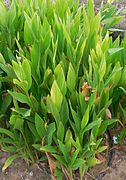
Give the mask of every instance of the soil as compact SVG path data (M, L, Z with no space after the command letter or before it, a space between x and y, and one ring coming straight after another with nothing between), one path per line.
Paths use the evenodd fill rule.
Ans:
M10 167L4 172L2 172L2 168L6 159L9 157L9 153L7 153L0 151L0 180L48 180L52 179L50 177L50 172L46 163L35 164L30 166L27 165L22 159L18 159L14 161Z
M126 153L125 153L121 151L115 150L112 158L111 165L109 166L107 166L107 163L103 163L95 167L90 171L89 172L86 176L86 180L126 180Z
M50 172L46 163L35 164L31 166L28 166L23 160L19 159L15 160L9 168L4 172L2 172L2 167L9 154L4 152L0 152L0 180L51 180ZM107 162L105 162L95 167L86 174L85 179L86 180L126 180L126 152L117 150L114 150L113 153L112 160L109 166L108 167Z

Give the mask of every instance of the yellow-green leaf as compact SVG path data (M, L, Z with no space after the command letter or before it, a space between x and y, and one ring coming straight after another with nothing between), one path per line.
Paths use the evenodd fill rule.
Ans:
M60 111L62 102L63 100L63 96L57 84L56 80L54 80L51 90L51 98L53 102L59 111Z
M70 92L72 92L75 88L76 82L76 78L75 71L71 63L70 62L67 76L67 85Z
M2 169L3 172L11 165L14 160L18 158L18 155L13 155L11 156L6 160L4 165Z
M86 111L83 116L83 118L81 124L81 129L83 130L86 126L88 124L89 118L89 106L88 106Z

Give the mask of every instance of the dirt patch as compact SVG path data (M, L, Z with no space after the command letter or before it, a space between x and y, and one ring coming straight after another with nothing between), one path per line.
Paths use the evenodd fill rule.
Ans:
M3 174L2 169L2 167L6 159L9 155L8 153L0 152L0 180L51 180L49 169L47 163L40 163L39 165L35 164L29 167L28 166L23 160L19 159L18 159L15 161L13 163ZM109 167L106 162L99 165L95 167L86 174L85 179L86 180L126 180L126 153L122 152L123 151L114 150L113 156L112 159L111 164Z
M109 180L107 179L112 180L126 180L126 153L121 152L119 151L115 151L115 154L112 161L112 165L109 169L108 171L102 179L103 180Z
M29 167L22 159L18 159L14 161L10 167L3 173L2 171L2 167L5 161L8 157L9 155L8 153L0 152L0 180L49 180L51 179L50 174L48 167L49 166L45 163L36 164L32 165Z
M108 167L107 163L103 163L95 167L90 171L89 172L86 176L86 180L126 180L126 153L125 153L121 151L115 150L112 158L111 165L109 166Z

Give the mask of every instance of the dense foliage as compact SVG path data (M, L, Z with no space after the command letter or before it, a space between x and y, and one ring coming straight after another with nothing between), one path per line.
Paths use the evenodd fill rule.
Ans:
M62 179L63 175L69 179L73 179L73 173L78 171L81 179L89 168L101 162L97 155L104 151L108 148L104 144L104 134L108 128L110 128L117 124L123 125L123 132L125 132L125 122L126 114L125 110L126 90L126 36L121 43L119 37L113 41L109 34L108 29L112 28L122 17L117 14L114 7L108 3L96 14L95 14L92 0L88 0L88 4L79 6L79 0L56 0L54 3L49 0L32 0L22 1L12 0L12 4L8 10L0 0L0 78L1 84L0 123L0 143L1 149L13 153L6 162L3 168L4 171L11 163L15 159L20 157L31 163L48 159L52 177L58 179Z

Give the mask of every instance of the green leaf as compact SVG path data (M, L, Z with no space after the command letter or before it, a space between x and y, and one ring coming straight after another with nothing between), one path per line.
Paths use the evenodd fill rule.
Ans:
M25 75L25 79L28 83L28 91L30 88L32 83L31 72L31 68L29 63L27 59L25 59L24 61L23 59L22 67L24 71Z
M47 129L47 132L46 137L47 143L51 145L53 136L54 132L55 134L56 128L54 121L53 123L50 123Z
M80 91L78 95L79 95L79 101L81 112L81 114L84 114L85 110L87 107L87 105L85 101L84 102L84 97L82 93ZM89 104L91 107L90 103L91 104L89 99Z
M69 152L71 149L72 142L73 140L72 133L70 129L68 129L65 135L65 145Z
M47 157L42 155L42 157L41 157L36 161L37 163L42 162L43 162L47 161Z
M17 60L13 52L10 48L7 47L7 51L8 57L10 61L15 60L16 61Z
M8 152L12 153L16 153L17 152L17 148L14 146L9 146L11 145L8 146L2 145L2 150Z
M41 144L33 144L32 146L38 151L40 151L41 147Z
M11 77L7 76L3 77L0 77L0 82L11 82L12 84L13 80Z
M31 132L35 138L36 141L34 142L37 142L41 139L37 132L37 131L34 124L30 122L28 122L28 126Z
M72 107L70 102L70 107L71 111L75 124L76 128L78 131L79 133L80 129L80 119L78 115L72 108Z
M106 62L105 55L104 55L101 61L100 67L99 70L100 81L102 81L106 71Z
M63 102L61 107L60 114L61 120L64 126L66 124L69 118L69 109L67 101L65 97L64 96Z
M126 136L126 128L122 128L118 135L118 137L117 141L121 144L122 144L124 139Z
M27 13L24 13L25 18L24 29L24 40L26 44L32 44L33 40L33 36L31 28L31 19L28 15Z
M122 87L118 87L123 91L126 95L126 90Z
M0 63L5 64L5 61L3 56L0 52Z
M60 122L57 128L57 139L58 139L62 142L63 142L64 136L64 127L62 122L60 120Z
M19 80L15 79L13 79L13 83L15 84L23 90L25 90L23 91L27 93L28 91L28 83L29 82L25 81L20 82Z
M94 92L91 96L89 100L89 101L90 111L95 102L96 98L96 92Z
M125 48L111 48L109 49L108 50L109 54L112 55L119 52L123 50Z
M56 147L49 145L45 145L47 146L42 146L40 149L41 151L53 153L57 153L57 151Z
M99 153L103 152L104 151L109 147L106 146L101 146L103 147L99 147L97 151Z
M4 64L0 63L0 68L7 74L9 79L15 78L16 77L14 71L14 70L10 64Z
M94 19L95 14L94 9L94 1L92 0L88 0L88 7L87 12L89 20L90 22L93 18Z
M29 117L31 114L31 109L25 109L27 110L23 113L23 117Z
M98 134L100 135L104 133L108 127L109 126L114 123L118 122L118 120L116 119L110 119L112 120L107 120L103 121L99 129L99 133Z
M31 122L27 122L29 128L31 132L35 138L35 142L41 141L39 140L41 139L40 136L38 134L34 124Z
M9 9L8 14L8 19L9 27L11 27L13 25L14 21L16 18L16 8L14 0L13 0Z
M12 97L8 94L7 95L3 102L1 106L1 113L4 113L2 114L6 113L6 112L10 105L12 101Z
M22 118L18 115L12 115L10 118L10 122L9 120L10 124L11 125L15 128L14 129L20 130L22 133L24 123L24 119Z
M93 157L92 157L88 159L87 160L88 167L92 167L96 165L101 163L101 161Z
M85 163L85 161L81 158L79 158L75 160L72 166L72 169L75 170L82 167Z
M125 32L125 30L116 28L109 28L108 31L113 32Z
M74 69L71 63L70 62L67 76L67 85L70 92L73 92L75 90L76 82L76 77Z
M14 141L12 140L14 139L8 138L0 138L0 143L10 144L11 145L15 145Z
M47 115L47 110L46 106L44 102L44 100L41 96L41 108L42 116L43 114L45 118Z
M2 169L3 172L11 165L13 161L19 157L19 155L13 155L11 156L6 160L4 165Z
M23 118L29 117L31 114L31 109L22 108L16 107L11 109L13 110L12 111L17 113L22 116L23 116Z
M51 90L51 98L55 106L57 107L58 111L60 111L62 102L63 100L63 96L58 86L56 81L54 80Z
M30 106L31 105L29 97L28 97L25 95L21 93L14 92L8 91L11 96L13 96L13 98L22 103L25 103L29 105Z
M72 155L70 165L69 164L70 168L75 162L79 153L79 149L77 149Z
M71 38L69 32L68 32L66 27L65 24L62 24L62 28L63 28L64 35L68 44L71 46L72 46Z
M54 154L52 154L58 162L66 166L67 166L67 164L64 158L65 157L60 155Z
M114 85L117 85L119 82L121 78L122 72L117 70L121 67L121 66L119 61L118 61L115 66L112 72L112 75L111 80Z
M89 118L89 106L88 106L86 111L83 116L83 118L81 124L81 130L83 130L86 126L88 124Z
M40 43L38 43L34 42L34 43L31 50L31 60L32 70L32 74L35 70L35 76L37 74L38 77L40 77Z
M65 145L60 141L58 140L59 147L63 155L66 162L68 163L69 159L69 152L70 154L69 149L67 149Z
M100 122L102 121L95 121L91 123L90 123L84 128L83 133L87 132L88 131L94 127L95 126L102 123Z
M5 28L7 25L7 10L3 3L1 1L0 3L0 25L4 26Z
M55 176L57 180L62 180L64 176L63 172L61 171L63 170L61 170L57 168L56 167L56 172L55 170L54 176Z
M55 120L57 125L59 124L60 120L60 115L57 108L52 101L51 97L49 95L47 98L47 109L48 113L52 113L53 116Z
M14 134L10 131L6 129L2 128L0 128L0 133L3 134L4 134L8 136L13 139L14 139Z
M61 64L58 64L56 68L55 67L55 71L54 71L57 83L63 95L65 96L66 92L66 85L64 73L62 68Z
M105 85L106 87L109 83L113 83L113 81L115 85L117 85L121 77L121 73L122 67L120 67L120 63L118 62L117 62L112 72L106 81Z
M86 10L85 5L83 8L83 12L84 18L83 19L84 23L83 21L83 28L84 34L87 38L88 37L90 30L90 26L89 21Z
M32 17L32 19L31 30L35 41L36 40L37 41L39 39L40 35L39 31L41 27L40 15L39 17L37 13L34 13Z
M35 112L38 112L39 108L39 103L34 96L33 97L31 93L30 98L30 105L31 109Z
M12 61L13 68L16 75L19 80L21 81L25 80L25 74L21 65L21 63L18 63L14 61Z
M45 123L41 117L36 113L35 116L35 125L38 135L39 133L40 138L43 138L45 135L46 134Z

